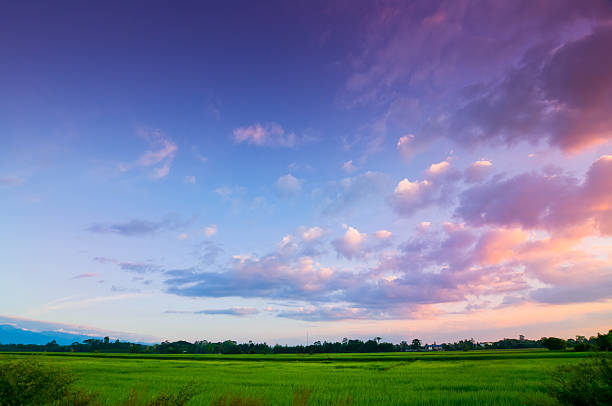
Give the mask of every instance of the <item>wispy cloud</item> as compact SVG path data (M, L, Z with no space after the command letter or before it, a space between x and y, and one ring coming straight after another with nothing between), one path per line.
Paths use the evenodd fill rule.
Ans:
M99 275L96 273L82 273L77 275L76 275L71 278L72 279L81 279L95 277Z
M190 221L182 219L177 215L173 214L169 214L159 221L155 221L138 219L133 219L125 222L109 223L95 223L89 226L87 230L94 233L107 234L116 234L126 236L138 236L147 235L166 230L175 230L185 226L190 223Z
M147 141L152 148L147 150L134 162L119 165L119 169L124 172L136 167L140 167L151 168L150 176L155 179L159 179L167 176L170 171L173 161L178 150L178 146L159 129L149 130L140 127L137 131L138 136Z
M13 175L0 175L0 187L10 187L22 185L25 181L26 180L22 177Z
M164 313L171 314L183 314L216 315L226 315L240 317L245 317L257 314L260 312L256 309L251 307L230 307L232 308L214 309L210 309L195 311L179 311L169 310Z
M163 269L158 265L147 263L139 262L121 261L113 258L99 257L94 257L93 261L103 264L113 264L118 266L121 270L138 273L143 273L160 271Z
M280 125L276 123L270 123L263 125L259 123L254 124L246 127L240 127L233 130L233 140L238 144L243 143L259 146L289 148L294 148L300 145L314 141L318 138L312 135L307 132L299 137L293 132L288 132Z

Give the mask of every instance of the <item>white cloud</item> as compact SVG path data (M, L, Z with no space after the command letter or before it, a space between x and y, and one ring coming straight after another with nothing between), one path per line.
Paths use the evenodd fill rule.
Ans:
M188 184L195 184L196 182L196 177L191 175L189 176L185 176L184 182Z

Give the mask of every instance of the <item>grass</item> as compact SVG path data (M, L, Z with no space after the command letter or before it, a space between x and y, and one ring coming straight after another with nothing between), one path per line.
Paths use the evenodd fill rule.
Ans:
M188 405L233 404L246 404L289 405L297 403L311 405L521 405L531 404L545 397L542 391L552 369L560 365L574 364L587 357L587 353L532 351L443 352L437 353L341 354L298 355L171 355L87 354L53 353L41 354L0 353L0 362L33 357L44 364L70 368L77 378L76 385L84 390L100 392L100 400L109 405L120 403L134 388L144 399L151 398L162 392L171 393L194 381L197 394ZM233 399L250 399L249 403L231 403Z

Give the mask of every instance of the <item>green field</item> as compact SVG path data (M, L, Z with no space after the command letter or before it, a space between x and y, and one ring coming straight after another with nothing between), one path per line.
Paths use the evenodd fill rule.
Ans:
M573 364L588 356L586 352L508 351L417 353L301 355L172 355L88 354L53 353L42 354L0 353L0 362L34 357L41 362L69 368L78 377L77 385L88 390L100 392L102 401L110 405L126 398L133 387L148 398L162 391L176 391L189 381L195 381L199 394L188 404L193 405L208 405L223 395L248 397L260 400L270 405L290 405L295 393L302 390L311 391L307 405L349 404L354 405L528 405L545 396L542 391L550 370L561 364Z

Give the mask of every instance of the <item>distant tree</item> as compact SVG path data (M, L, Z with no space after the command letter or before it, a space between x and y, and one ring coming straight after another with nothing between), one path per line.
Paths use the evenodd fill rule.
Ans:
M597 337L595 339L595 343L597 347L600 351L611 351L612 349L612 329L606 334L602 334L598 333Z
M414 338L416 339L413 339L411 344L410 347L411 349L416 350L421 349L422 345L421 341L422 340Z
M567 344L565 340L555 337L544 337L540 340L544 346L550 350L563 350L566 348Z

